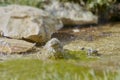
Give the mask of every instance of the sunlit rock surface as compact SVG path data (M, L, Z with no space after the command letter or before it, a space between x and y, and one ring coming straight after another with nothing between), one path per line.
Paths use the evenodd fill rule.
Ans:
M27 42L22 40L10 39L4 38L0 38L0 53L6 54L19 53L26 52L30 50L32 50L32 48L33 48L35 44Z
M74 25L89 24L95 24L99 21L98 20L97 16L93 15L91 12L84 9L82 8L84 7L82 7L78 4L66 2L67 3L61 3L58 1L53 0L52 2L51 0L51 3L44 6L44 10L48 11L50 14L62 20L62 22L66 25Z
M20 39L24 38L30 40L34 42L44 42L48 41L51 37L52 34L61 28L62 28L63 25L61 21L55 18L50 16L47 12L45 12L42 10L35 8L26 6L14 5L10 5L5 7L0 7L0 33L1 31L3 35L9 37L16 39Z
M53 38L47 42L43 48L41 52L41 56L40 54L41 58L42 59L53 58L58 59L59 58L63 58L64 56L64 52L63 47L60 41L56 38Z

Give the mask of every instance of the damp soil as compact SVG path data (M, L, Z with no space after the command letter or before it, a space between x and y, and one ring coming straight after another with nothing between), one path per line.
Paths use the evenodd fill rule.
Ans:
M101 55L102 56L98 56L99 59L97 61L93 61L88 63L81 62L78 64L89 66L95 69L109 69L113 71L116 70L118 70L120 66L120 23L118 22L116 23L111 23L103 25L90 25L84 26L84 27L79 25L75 26L66 26L58 32L53 34L52 38L53 37L58 38L64 46L65 49L76 51L79 51L81 48L82 47L89 49L90 48L98 50Z

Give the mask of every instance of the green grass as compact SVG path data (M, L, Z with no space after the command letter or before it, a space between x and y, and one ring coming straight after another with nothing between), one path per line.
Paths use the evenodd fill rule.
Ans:
M42 0L2 0L4 1L0 1L0 5L3 6L11 4L13 4L26 5L40 8L42 4L42 1L41 3Z
M0 80L99 80L97 79L102 80L113 80L111 76L112 74L108 72L104 72L100 71L98 74L98 72L91 69L87 67L80 66L73 64L62 61L42 61L35 59L21 59L23 60L17 59L19 60L13 60L1 63L0 64Z
M75 64L79 61L90 61L95 60L97 59L90 58L86 56L85 52L77 51L67 51L69 52L65 55L69 56L64 59L52 60L45 60L43 61L39 59L33 59L27 58L15 59L7 60L9 61L0 62L0 80L114 80L115 73L113 73L109 71L98 71L85 66L82 66L78 64Z

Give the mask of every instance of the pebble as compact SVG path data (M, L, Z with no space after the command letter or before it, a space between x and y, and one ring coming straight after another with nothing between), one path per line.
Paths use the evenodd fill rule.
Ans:
M71 30L75 33L77 33L81 31L78 29L75 29Z
M94 55L98 55L98 50L94 50L91 48L87 50L87 55L90 56L94 54Z

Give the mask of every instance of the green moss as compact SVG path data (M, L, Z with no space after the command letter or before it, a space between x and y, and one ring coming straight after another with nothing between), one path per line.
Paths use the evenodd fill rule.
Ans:
M88 54L84 51L74 51L66 50L65 58L68 59L70 59L78 61L90 61L97 60L96 56L91 56L91 57L87 55Z

